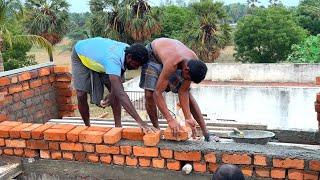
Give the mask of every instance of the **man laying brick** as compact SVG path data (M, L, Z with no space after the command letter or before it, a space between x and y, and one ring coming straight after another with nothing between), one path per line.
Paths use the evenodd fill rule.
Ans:
M140 82L139 86L145 90L146 104L146 109L154 127L159 128L157 113L157 106L167 121L175 137L181 128L181 127L177 120L173 118L168 109L162 94L165 91L171 91L174 93L178 93L180 103L185 119L186 125L192 129L193 137L195 137L196 131L196 121L200 126L206 141L219 141L219 138L208 132L202 115L199 107L193 96L189 91L191 82L199 83L206 77L207 69L206 64L199 60L196 54L182 43L177 40L165 38L156 39L146 46L149 52L149 59L148 63L143 65L142 69Z
M148 51L142 44L134 44L130 46L127 44L109 39L99 37L78 41L73 50L71 60L72 58L72 73L74 86L76 90L78 102L78 107L83 120L86 126L90 126L90 121L89 108L87 100L87 94L91 94L91 102L99 106L106 106L107 104L100 103L103 98L104 86L106 86L110 93L110 95L106 97L104 102L108 101L112 108L116 127L121 127L121 106L123 106L126 110L146 132L152 131L153 132L157 130L153 127L146 124L139 116L131 102L122 85L122 78L126 69L133 70L131 69L136 69L146 62L148 58Z

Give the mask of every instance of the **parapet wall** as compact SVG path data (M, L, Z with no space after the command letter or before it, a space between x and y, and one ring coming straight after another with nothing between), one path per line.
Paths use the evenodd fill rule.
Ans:
M188 141L178 142L163 140L159 142L160 134L152 134L145 135L139 128L133 128L85 127L85 126L46 124L28 124L19 122L5 121L0 124L0 155L6 155L33 158L38 157L42 159L89 162L93 163L107 165L127 166L139 168L144 168L167 169L173 171L181 171L182 166L187 162L193 165L194 172L199 173L210 173L215 172L218 166L222 164L233 164L238 165L246 176L255 178L256 177L284 179L310 179L318 180L320 169L320 154L319 150L275 145L259 145L228 143L210 143L199 141Z
M0 74L0 122L6 120L39 123L44 123L53 118L59 118L63 116L74 116L74 111L77 107L72 102L72 96L73 92L71 86L71 78L70 69L65 66L56 66L52 63L46 63L10 71L2 72Z
M236 63L232 64L228 63L208 63L208 72L205 80L218 81L234 81L257 82L292 82L307 83L314 82L314 77L319 76L320 74L320 64L303 64L281 63L255 64L244 64Z

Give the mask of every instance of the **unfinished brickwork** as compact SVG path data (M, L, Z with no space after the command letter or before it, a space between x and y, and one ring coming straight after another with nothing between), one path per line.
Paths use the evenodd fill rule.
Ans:
M50 119L55 118L59 118L63 116L74 116L74 111L77 107L71 102L73 93L71 86L71 79L70 68L63 66L58 66L50 65L43 67L36 67L25 70L16 70L11 73L7 73L4 75L0 74L0 122L5 120L38 123L44 123Z
M143 168L167 169L173 171L181 171L182 166L187 162L193 165L194 172L199 173L210 173L215 172L218 166L222 164L233 164L238 165L246 176L257 177L264 177L278 179L300 179L319 180L320 160L319 152L313 151L309 151L303 152L299 155L292 153L292 147L286 154L287 148L282 149L285 152L280 152L276 147L272 147L274 151L264 150L270 146L254 145L246 146L247 149L259 147L252 151L248 151L244 148L238 151L231 150L235 145L231 144L225 150L217 149L213 150L205 147L211 143L195 145L197 149L190 149L189 144L179 149L182 142L175 142L164 140L159 141L161 133L145 135L140 129L130 128L90 127L70 125L52 124L35 124L5 121L0 124L0 154L4 155L24 157L39 157L43 159L88 162L109 165L116 165ZM224 146L220 142L213 147L220 146Z

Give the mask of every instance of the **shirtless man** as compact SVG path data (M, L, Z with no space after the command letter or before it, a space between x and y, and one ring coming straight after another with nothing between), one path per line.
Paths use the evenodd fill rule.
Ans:
M154 127L159 129L157 113L157 106L166 120L174 135L182 128L175 118L173 118L169 111L162 94L165 91L171 91L174 93L178 93L179 100L185 119L186 125L192 128L193 137L195 137L196 130L195 126L197 122L200 126L206 141L211 141L210 135L207 129L200 109L196 101L189 91L191 82L200 83L205 78L207 71L207 67L197 56L193 51L177 40L165 38L158 38L146 46L149 52L149 59L148 63L143 65L142 69L140 82L139 86L145 90L146 105L146 109ZM212 136L214 141L219 141L218 137Z

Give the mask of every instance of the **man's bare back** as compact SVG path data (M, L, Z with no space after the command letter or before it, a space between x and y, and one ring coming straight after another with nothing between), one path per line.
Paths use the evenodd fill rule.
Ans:
M152 45L154 52L159 59L159 62L160 60L164 66L168 63L174 66L175 66L181 62L181 61L191 59L198 59L197 55L190 49L181 42L177 40L165 38L158 38L152 42Z

